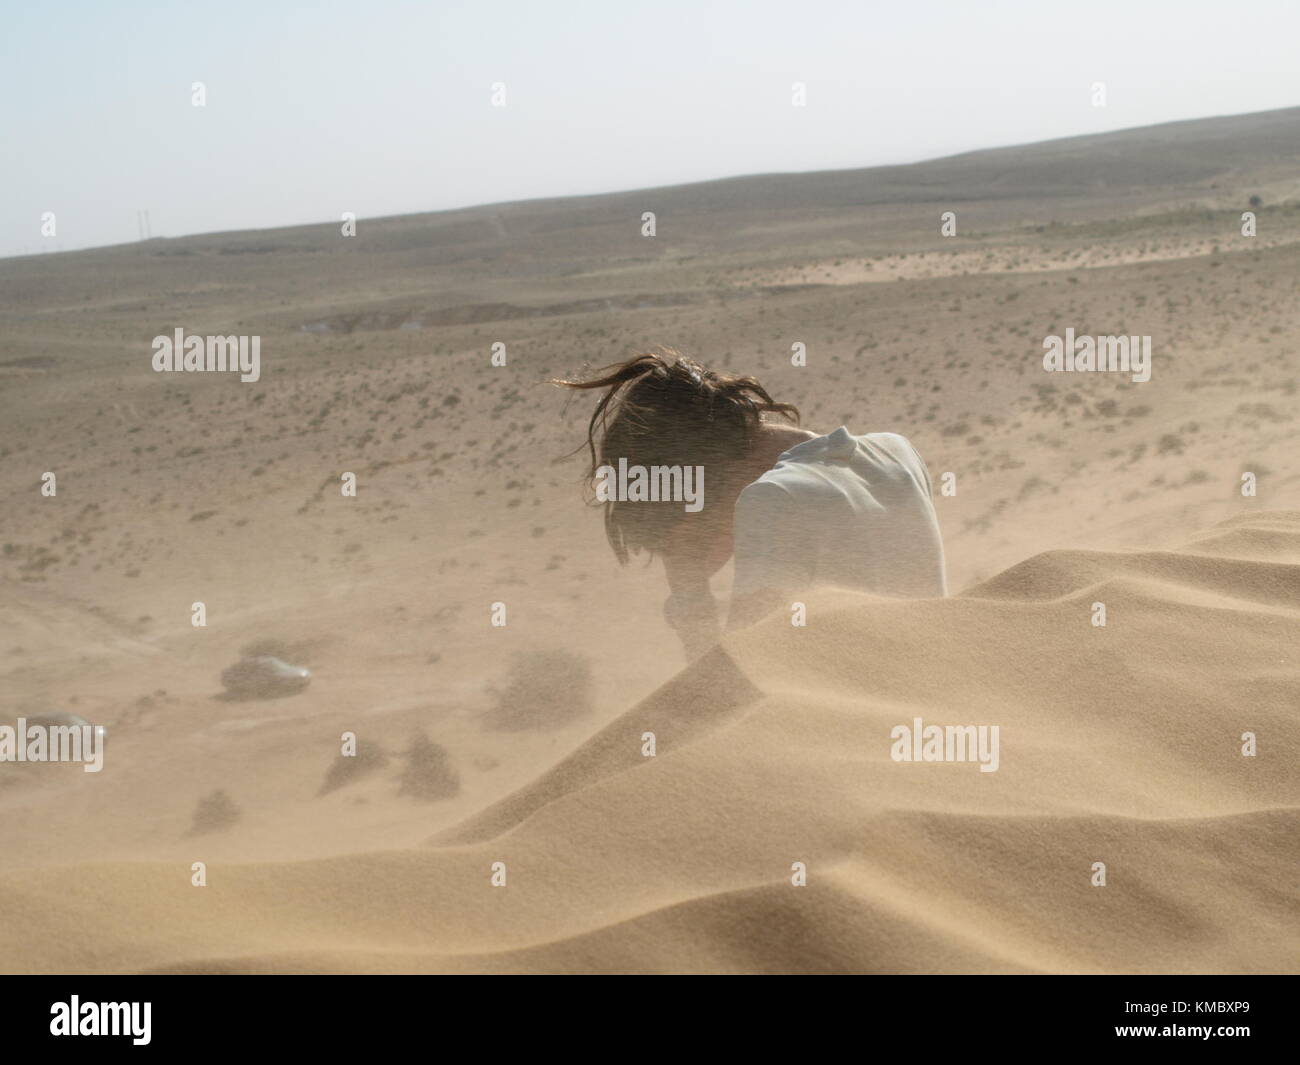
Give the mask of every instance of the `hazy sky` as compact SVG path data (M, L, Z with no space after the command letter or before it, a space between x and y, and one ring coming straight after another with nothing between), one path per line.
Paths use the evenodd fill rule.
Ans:
M5 0L0 13L0 255L137 240L137 210L148 207L154 236L339 220L343 210L370 217L517 199L656 186L740 174L865 166L1179 119L1300 105L1300 0L1075 0L754 0L669 0L659 3L500 0L289 4L270 0L154 3ZM206 83L207 107L191 106L191 84ZM792 82L807 84L807 106L792 107ZM41 237L41 214L56 214L57 236ZM1092 106L1091 86L1106 82L1107 106ZM496 82L506 84L506 107L491 105Z

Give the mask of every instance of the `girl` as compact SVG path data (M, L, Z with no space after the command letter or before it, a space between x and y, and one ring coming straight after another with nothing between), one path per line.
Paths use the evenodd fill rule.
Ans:
M643 354L600 370L592 380L551 382L566 388L604 391L589 422L590 480L595 485L602 467L634 466L703 467L703 507L691 513L678 501L613 500L604 503L607 538L621 564L640 550L662 558L670 592L664 614L681 638L690 659L704 652L718 639L722 627L708 581L734 554L735 576L727 627L746 626L814 585L828 584L899 596L940 597L946 594L943 551L925 463L906 438L889 432L854 436L843 426L824 436L800 427L797 408L774 400L754 377L715 373L669 349L661 354Z

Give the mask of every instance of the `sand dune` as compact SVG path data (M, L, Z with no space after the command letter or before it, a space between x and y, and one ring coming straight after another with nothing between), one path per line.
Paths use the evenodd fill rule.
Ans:
M105 769L0 764L0 971L1295 971L1297 967L1297 583L1300 360L1300 107L990 150L898 167L754 177L384 218L251 232L206 234L0 262L0 723L23 714L77 714L109 729ZM543 384L660 344L673 344L716 368L754 374L815 431L904 432L951 492L935 497L953 592L945 602L897 602L836 593L810 600L807 628L775 617L688 668L664 616L661 568L616 565L579 487L582 438L591 408ZM175 330L262 337L260 381L152 371L150 338ZM1152 337L1152 378L1043 372L1043 338L1066 331ZM890 731L917 719L936 726L998 725L1000 767L893 762ZM313 671L310 687L287 698L227 699L219 677L244 654L272 654ZM358 735L367 757L341 759L342 733ZM489 627L495 601L509 602L509 626ZM207 863L208 887L190 887L192 862ZM659 217L654 239L640 235L643 211ZM507 886L491 887L491 863L506 863ZM356 473L356 497L339 493L342 472Z
M400 972L1255 972L1294 971L1300 952L1294 873L1300 853L1300 788L1295 770L1300 737L1300 512L1237 516L1170 552L1056 551L1038 555L947 601L894 601L835 591L810 600L806 629L778 616L735 636L622 715L536 780L422 846L301 861L211 862L207 888L191 887L185 862L109 862L13 871L0 879L0 968L7 971ZM1000 726L1000 766L891 761L890 729L920 716L926 723ZM506 886L490 885L492 863L506 863ZM790 883L794 862L807 863L807 886ZM1258 755L1242 756L1242 733L1257 736ZM1091 884L1093 862L1106 863L1106 886ZM1106 604L1107 625L1092 625L1093 603ZM656 733L656 756L642 756L644 733Z

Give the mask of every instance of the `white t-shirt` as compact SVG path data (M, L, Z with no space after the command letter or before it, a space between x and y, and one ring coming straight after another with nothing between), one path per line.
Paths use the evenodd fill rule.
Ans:
M829 434L807 440L782 453L773 467L742 491L735 507L734 530L735 578L732 602L757 592L785 595L816 585L832 585L906 597L943 597L946 593L943 547L931 495L931 483L924 461L905 437L888 432L853 436L842 426Z

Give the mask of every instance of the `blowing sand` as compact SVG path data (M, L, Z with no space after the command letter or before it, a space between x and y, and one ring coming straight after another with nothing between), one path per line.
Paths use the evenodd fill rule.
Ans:
M0 706L4 720L64 712L108 728L104 767L0 764L0 972L158 971L1287 972L1299 970L1300 428L1300 289L1300 108L961 156L897 169L782 176L362 222L351 240L334 225L167 240L0 262ZM591 409L541 384L661 343L758 378L817 431L904 432L954 494L936 497L952 598L906 602L835 592L809 598L805 628L778 613L688 667L661 613L666 589L658 567L617 567L578 485L582 458L551 464L580 442ZM150 338L174 331L261 336L261 380L152 372ZM1152 336L1152 378L1042 372L1043 337L1064 332ZM894 761L892 731L924 725L998 727L998 764ZM230 698L219 677L242 656L271 656L312 671L307 688L275 698ZM1242 204L1260 193L1258 241L1240 236ZM939 210L958 203L959 238L939 236ZM639 237L641 211L659 212L656 239ZM341 762L344 733L357 736L357 759Z
M537 780L423 846L313 860L212 863L208 887L196 890L178 862L113 862L29 871L0 878L0 910L22 918L5 924L2 966L16 971L499 972L1267 972L1293 969L1300 949L1292 884L1296 860L1297 651L1300 631L1300 512L1234 519L1174 551L1041 554L950 600L896 601L840 592L812 602L806 629L777 617L734 637L622 715ZM982 774L973 763L907 763L890 760L890 729L914 720L1001 726L999 768ZM1108 624L1092 626L1092 603L1105 602ZM1244 732L1257 736L1257 756L1242 756ZM1106 864L1106 886L1095 886L1094 862ZM795 862L806 866L806 886L793 884ZM645 757L645 733L655 733L656 754Z

